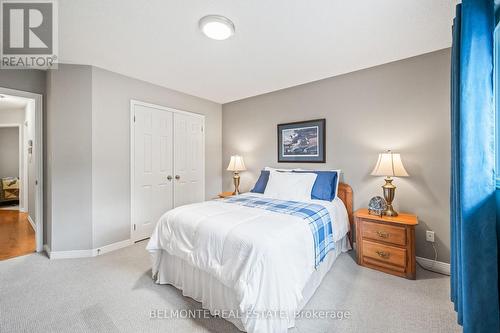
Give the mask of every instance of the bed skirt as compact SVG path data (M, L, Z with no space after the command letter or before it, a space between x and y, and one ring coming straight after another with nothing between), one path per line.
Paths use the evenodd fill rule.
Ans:
M224 285L217 279L211 275L191 265L185 261L177 257L171 255L167 252L163 250L151 254L154 263L159 261L159 269L157 274L153 277L156 283L161 284L169 284L181 290L183 295L191 298L201 303L203 308L209 310L212 315L217 315L222 313L237 312L239 308L239 302L234 290ZM349 250L350 248L347 236L336 242L334 250L330 251L317 270L313 272L302 292L303 298L297 311L301 311L311 298L325 276L329 271L340 254ZM228 316L223 318L231 322L241 331L246 331L244 322L237 316ZM290 318L288 326L290 328L295 326L295 318ZM245 320L274 320L272 319L252 319L248 318Z

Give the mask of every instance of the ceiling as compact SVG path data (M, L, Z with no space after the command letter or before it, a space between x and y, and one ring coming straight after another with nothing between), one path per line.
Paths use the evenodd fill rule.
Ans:
M355 1L337 0L246 0L150 0L146 1L128 0L59 0L59 62L93 65L220 103L224 103L390 62L449 47L451 43L451 26L456 0L359 0ZM198 20L208 14L219 14L230 18L236 26L236 35L225 41L210 40L198 30Z

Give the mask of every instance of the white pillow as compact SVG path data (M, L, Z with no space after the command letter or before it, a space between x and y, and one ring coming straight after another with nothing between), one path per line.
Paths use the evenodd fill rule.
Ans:
M274 171L287 172L291 172L295 169L291 169L275 168L266 166L264 169L266 171Z
M311 200L311 196L312 188L317 177L317 175L313 173L295 173L281 172L270 170L270 174L268 183L264 192L264 195L268 197L284 200L301 201L307 201Z

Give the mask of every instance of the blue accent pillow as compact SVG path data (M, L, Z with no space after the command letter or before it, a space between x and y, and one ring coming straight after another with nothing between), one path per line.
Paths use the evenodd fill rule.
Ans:
M301 171L295 170L292 172L303 173L313 173L318 175L312 189L311 196L312 199L317 199L321 200L332 201L336 196L337 185L338 179L338 175L337 171L306 171L308 170Z
M270 171L262 170L258 180L257 181L254 187L251 191L251 192L256 193L264 193L266 187L269 179L270 173Z

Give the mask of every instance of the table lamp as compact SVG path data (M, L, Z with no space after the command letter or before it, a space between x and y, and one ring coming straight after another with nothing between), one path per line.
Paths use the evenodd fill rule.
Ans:
M236 195L240 194L239 189L240 179L239 172L241 171L245 171L246 169L244 162L242 157L238 155L234 155L233 157L232 155L229 164L227 168L228 171L234 171L233 178L235 189L234 193L232 194Z
M384 215L394 217L398 215L392 206L392 203L394 199L396 186L392 184L393 179L390 177L405 177L409 176L405 169L401 160L400 154L393 153L389 150L384 153L380 153L378 159L377 163L371 174L371 175L376 176L385 176L386 183L382 186L383 190L384 197L387 203L387 207L383 213Z

